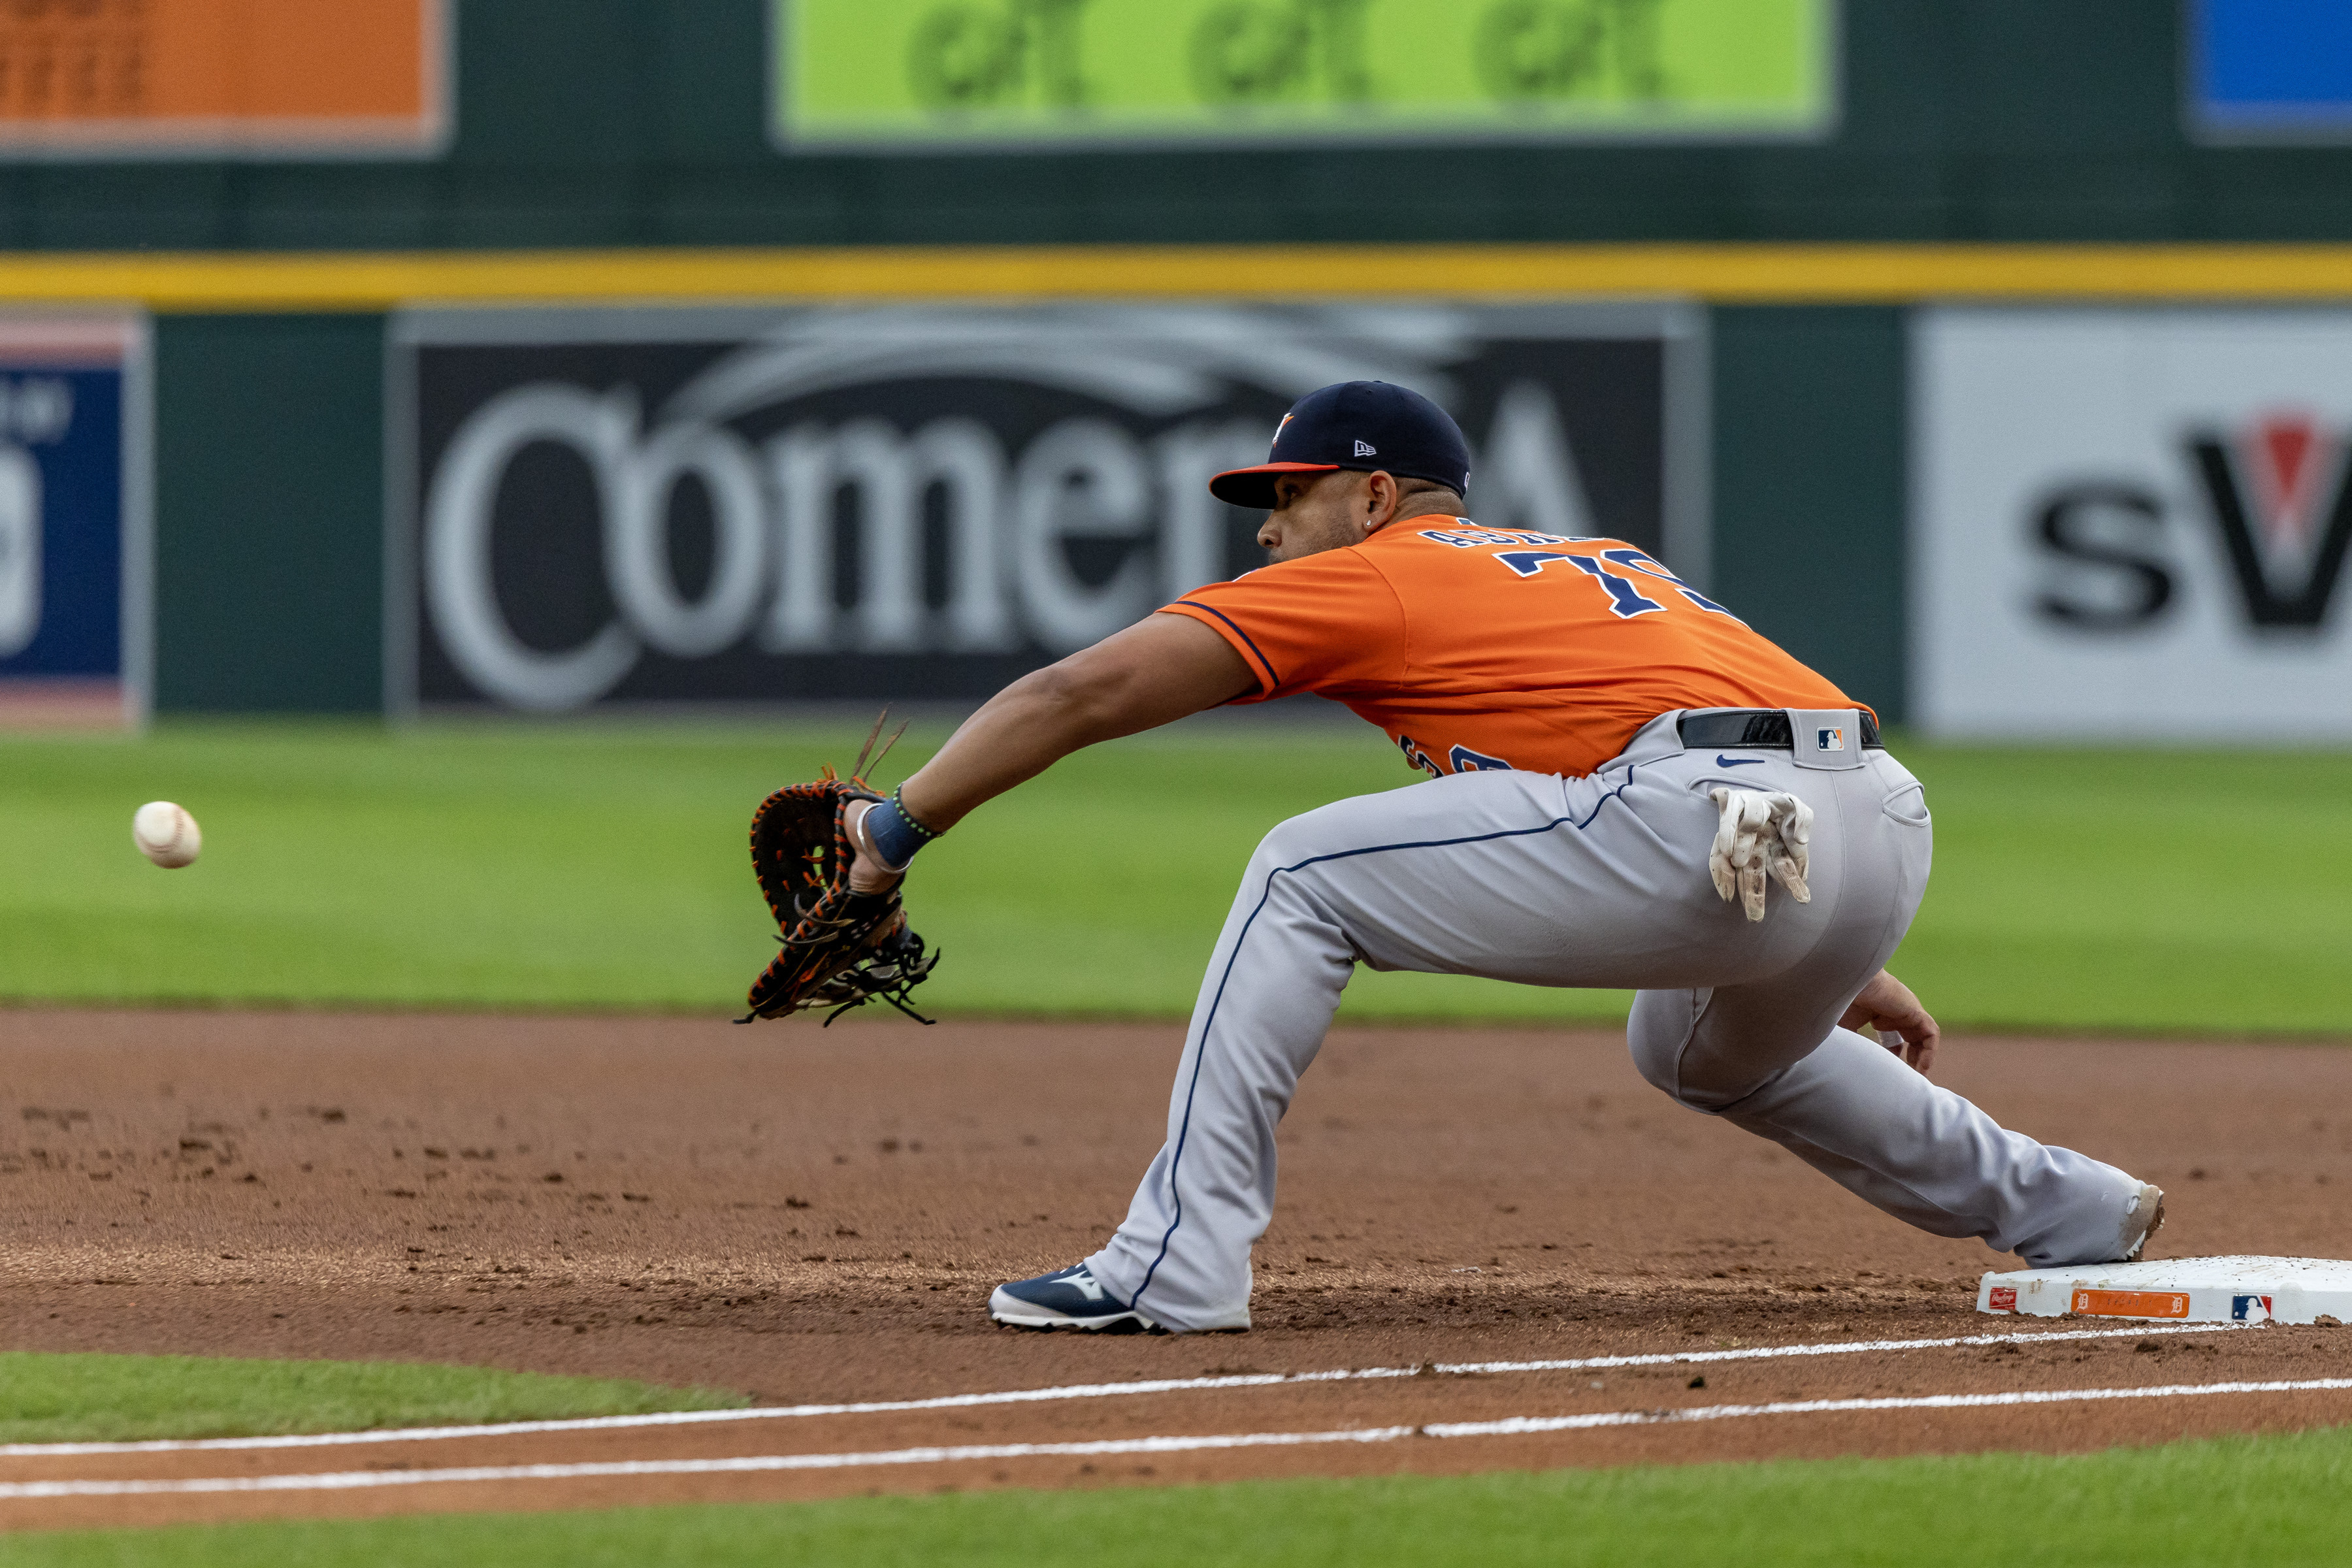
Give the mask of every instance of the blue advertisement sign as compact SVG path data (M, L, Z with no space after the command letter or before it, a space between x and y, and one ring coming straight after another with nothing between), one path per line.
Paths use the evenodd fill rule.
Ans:
M27 316L0 317L0 724L136 724L146 710L149 620L144 324L132 317Z
M2291 142L2352 140L2352 6L2340 0L2193 0L2189 9L2189 111L2192 128L2206 140Z

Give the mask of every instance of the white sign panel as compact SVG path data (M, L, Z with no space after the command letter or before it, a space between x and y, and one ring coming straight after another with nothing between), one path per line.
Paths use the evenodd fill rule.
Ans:
M2352 433L2352 311L1948 309L1920 313L1913 340L1912 715L1925 730L1946 736L2176 740L2352 738L2352 616L2343 581L2352 514L2346 454Z

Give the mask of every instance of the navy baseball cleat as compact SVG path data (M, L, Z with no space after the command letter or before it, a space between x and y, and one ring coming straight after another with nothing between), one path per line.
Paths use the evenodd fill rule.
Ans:
M1082 1264L1056 1272L997 1287L989 1300L989 1314L994 1321L1010 1326L1047 1330L1062 1328L1119 1332L1158 1331L1159 1325L1114 1296Z

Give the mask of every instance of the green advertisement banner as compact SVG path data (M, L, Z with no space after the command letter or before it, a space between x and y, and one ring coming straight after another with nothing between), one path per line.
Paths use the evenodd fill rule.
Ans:
M1675 140L1820 137L1835 118L1836 0L774 0L774 134L786 149L930 149L1433 140Z

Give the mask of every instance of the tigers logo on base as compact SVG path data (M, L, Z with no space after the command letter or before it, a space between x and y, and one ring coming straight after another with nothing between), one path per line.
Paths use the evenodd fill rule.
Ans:
M2072 1292L2071 1310L2078 1315L2168 1319L2186 1319L2189 1314L2189 1297L2186 1292L2137 1291L2116 1289L2083 1289Z

